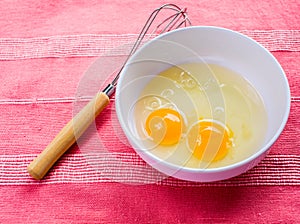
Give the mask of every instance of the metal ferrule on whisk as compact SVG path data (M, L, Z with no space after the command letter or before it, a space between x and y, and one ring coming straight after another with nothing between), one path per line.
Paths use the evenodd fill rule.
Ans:
M111 84L109 84L104 88L102 92L104 93L109 97L111 97L115 91L115 86L114 85L110 83Z

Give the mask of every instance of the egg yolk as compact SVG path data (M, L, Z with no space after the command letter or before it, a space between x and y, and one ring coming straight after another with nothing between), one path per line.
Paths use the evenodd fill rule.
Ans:
M200 120L197 127L197 132L194 131L194 138L192 135L192 144L190 144L193 154L197 158L204 161L209 162L213 162L218 161L222 159L227 155L229 150L233 145L233 134L231 130L227 127L215 122L211 120Z
M179 112L176 111L172 109L166 108L162 108L149 113L151 114L147 117L145 125L145 129L147 133L155 143L157 143L160 145L172 145L178 143L180 139L182 131L183 124L183 120L182 117Z

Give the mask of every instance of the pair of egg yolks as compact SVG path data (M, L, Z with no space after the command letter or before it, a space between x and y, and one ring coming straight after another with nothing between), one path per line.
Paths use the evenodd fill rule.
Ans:
M189 144L193 155L200 160L204 158L204 160L217 161L223 159L227 154L230 147L232 147L232 140L233 134L231 130L211 120L199 120L196 131L197 132L193 131L192 143ZM173 145L178 143L181 137L184 126L184 122L182 117L179 112L169 108L161 108L150 113L146 120L145 129L147 133L154 142L160 145L165 146Z

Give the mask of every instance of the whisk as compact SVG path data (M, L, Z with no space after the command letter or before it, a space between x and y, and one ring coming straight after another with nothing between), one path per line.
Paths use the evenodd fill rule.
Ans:
M29 165L27 169L31 176L36 179L42 179L54 164L76 141L84 132L101 112L108 104L117 84L119 76L123 68L129 59L136 51L142 43L147 34L151 34L149 36L157 35L181 27L191 25L191 23L187 15L187 8L182 9L174 4L165 4L154 10L149 17L141 31L129 54L120 70L111 83L107 85L102 92L98 92L94 98L72 119L65 126L56 136L52 141ZM168 11L168 16L155 26L153 31L149 33L150 28L154 25L154 22L161 13L163 11Z

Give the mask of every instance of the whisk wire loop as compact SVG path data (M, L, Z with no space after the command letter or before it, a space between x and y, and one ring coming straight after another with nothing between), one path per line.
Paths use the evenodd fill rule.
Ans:
M113 80L111 84L110 84L105 88L103 92L107 94L109 97L113 93L121 72L123 68L129 59L136 51L138 49L145 38L148 32L149 34L149 40L154 35L158 35L162 33L168 32L174 29L177 29L183 26L187 26L192 24L191 23L187 15L187 10L186 8L182 9L176 5L174 4L164 4L158 8L153 11L147 20L141 31L138 36L130 52L123 65ZM151 33L149 33L149 30L152 25L159 14L162 10L167 10L176 12L172 14L159 23ZM162 28L160 32L157 31L161 28Z

